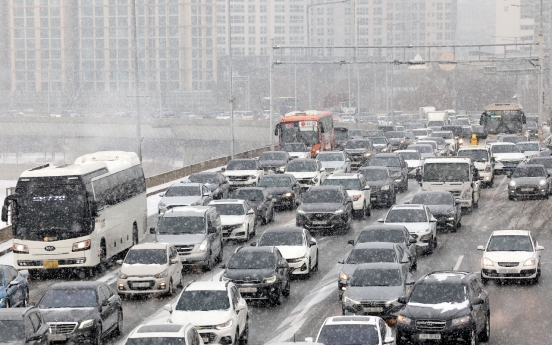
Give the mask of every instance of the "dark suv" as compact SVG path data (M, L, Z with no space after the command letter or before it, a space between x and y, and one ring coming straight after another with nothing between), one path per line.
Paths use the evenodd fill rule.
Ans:
M26 308L5 308L0 309L0 330L1 340L0 342L10 344L43 345L49 344L49 325L43 319L40 310L34 307L28 307Z
M351 162L351 168L357 168L366 164L371 158L375 153L374 147L370 139L352 139L347 142L344 150L347 156Z
M266 173L274 172L275 173L283 173L287 164L291 159L289 153L285 151L267 151L260 154L258 159L260 167Z
M290 271L288 263L282 256L277 247L242 247L237 248L230 258L227 265L220 266L225 270L221 277L221 281L231 281L237 286L241 295L244 299L255 300L267 300L273 304L279 304L281 300L280 296L289 296L290 290Z
M301 205L298 207L296 217L296 226L305 228L310 230L323 229L336 229L349 230L351 226L352 216L352 200L348 195L343 186L312 186L304 195Z
M400 311L397 319L396 334L396 344L424 343L431 340L446 343L457 344L459 338L468 344L476 344L478 340L485 342L490 338L490 310L488 293L484 288L479 276L469 272L453 271L436 271L422 277L416 282L409 297L405 296L400 297L398 301L405 304L405 308Z
M405 192L408 188L408 166L405 160L400 156L396 153L380 153L371 158L368 166L380 166L387 167L390 173L391 177L395 180L398 191Z
M385 167L375 167L372 166L368 167L362 167L358 170L364 177L368 186L370 186L371 193L370 194L372 205L383 205L390 207L396 203L396 197L397 189L395 186L395 180L390 175L389 170Z

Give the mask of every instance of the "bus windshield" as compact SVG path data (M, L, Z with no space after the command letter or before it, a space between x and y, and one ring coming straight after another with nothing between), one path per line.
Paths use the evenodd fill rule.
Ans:
M286 122L280 124L280 141L282 144L286 143L290 143L301 142L308 146L311 146L315 144L319 143L318 126L317 121L300 121L307 124L301 127L299 122ZM306 126L310 124L310 126Z
M424 172L423 177L424 181L433 182L465 182L469 181L469 175L470 169L468 163L432 163L424 165Z
M494 110L490 111L486 111L481 118L481 125L484 126L487 133L492 134L504 133L511 134L518 134L522 132L522 126L524 123L524 115L522 111L518 110Z

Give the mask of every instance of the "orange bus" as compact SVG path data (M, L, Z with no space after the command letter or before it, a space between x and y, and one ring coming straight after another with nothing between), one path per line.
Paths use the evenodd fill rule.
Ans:
M311 156L314 157L321 151L329 151L335 149L335 143L333 127L333 114L329 111L323 111L309 110L307 111L296 111L285 114L280 120L275 129L275 133L279 138L279 142L280 148L282 144L291 143L305 143L311 150Z

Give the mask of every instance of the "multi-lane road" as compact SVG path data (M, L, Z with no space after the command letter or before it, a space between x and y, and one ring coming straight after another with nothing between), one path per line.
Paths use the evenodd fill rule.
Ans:
M453 269L476 272L480 270L481 253L476 250L477 246L485 244L492 231L496 229L527 229L532 231L540 245L545 247L542 257L542 276L539 285L517 284L501 285L491 282L486 286L490 293L491 313L491 339L488 344L498 345L519 344L549 344L547 328L552 318L552 309L547 306L552 293L549 288L552 277L552 235L550 231L552 216L548 211L552 201L544 200L509 201L507 197L507 177L497 175L494 188L482 190L479 208L463 216L461 229L455 233L439 231L439 246L433 254L420 257L415 277L419 277L428 272L435 270ZM299 341L309 336L315 336L323 320L329 316L340 315L341 307L337 291L337 279L341 266L336 262L351 250L346 240L354 238L363 227L374 223L387 212L387 208L373 210L369 219L354 221L353 228L347 235L317 236L320 254L319 271L312 274L310 280L296 280L292 282L291 294L277 307L267 307L257 303L250 303L250 344L257 345L294 338ZM124 330L122 337L105 339L104 344L120 344L131 330L142 322L157 318L163 321L166 312L160 311L166 303L174 303L177 297L176 293L173 298L156 298L123 300ZM58 281L79 280L79 277L52 277L30 282L30 299L35 303L48 287ZM274 222L264 226L259 226L254 241L269 227L295 225L295 211L277 212ZM218 267L211 272L190 271L185 274L184 281L218 279L222 270ZM113 265L104 272L88 279L100 279L114 285L117 266ZM398 204L409 199L421 188L414 181L410 181L409 190L397 197ZM224 253L225 263L236 248L243 244L227 243ZM150 226L155 226L156 216L149 218Z

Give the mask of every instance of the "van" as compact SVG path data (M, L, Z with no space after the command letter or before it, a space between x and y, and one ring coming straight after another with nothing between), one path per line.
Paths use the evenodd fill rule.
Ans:
M492 187L494 182L494 159L489 151L486 147L467 147L459 149L457 153L458 157L470 157L472 160L476 168L478 169L481 182L485 184L488 187Z
M422 170L422 174L420 183L423 191L445 190L451 192L464 208L477 208L480 195L480 179L478 170L475 167L471 158L467 157L459 157L447 158L431 158L425 159Z
M167 211L159 218L157 228L150 228L150 233L155 235L155 242L162 242L171 244L175 246L179 256L183 265L200 265L207 271L211 270L217 262L221 262L223 255L223 241L221 220L216 208L209 206L187 206L183 207L175 207Z

